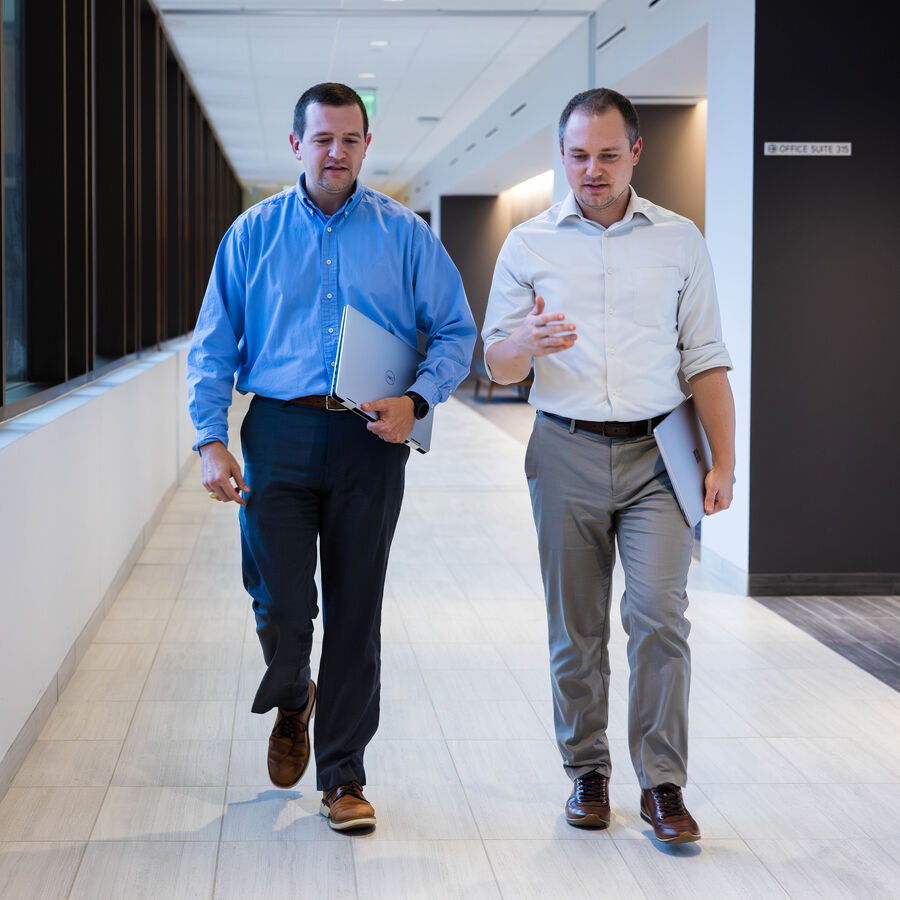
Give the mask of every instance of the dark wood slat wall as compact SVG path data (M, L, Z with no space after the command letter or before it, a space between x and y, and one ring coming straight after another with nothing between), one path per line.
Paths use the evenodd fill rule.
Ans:
M12 90L3 92L3 122L13 110L24 135L24 233L26 272L24 308L27 319L27 390L12 398L7 392L6 284L0 297L0 420L13 416L193 329L218 241L241 208L241 188L148 0L30 0L22 5L20 53L24 88L19 99ZM1 252L7 247L0 229Z

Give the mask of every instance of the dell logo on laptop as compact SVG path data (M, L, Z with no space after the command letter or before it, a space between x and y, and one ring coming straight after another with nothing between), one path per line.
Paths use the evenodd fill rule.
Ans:
M385 375L385 379L388 385L394 385L396 378L394 372L390 370L386 370Z

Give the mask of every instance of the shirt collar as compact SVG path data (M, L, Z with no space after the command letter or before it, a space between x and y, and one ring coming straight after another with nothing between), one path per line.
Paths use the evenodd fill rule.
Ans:
M306 189L306 177L305 172L300 174L296 187L297 194L303 206L312 214L326 221L331 218L319 209L309 196ZM359 204L367 190L357 179L353 192L338 211L333 215L348 214Z
M638 196L631 185L629 185L630 198L624 214L621 220L609 227L618 227L631 221L636 214L643 217L651 224L657 221L654 206ZM570 190L565 199L561 202L556 221L557 226L570 216L575 216L585 221L591 222L583 214L574 196L574 192Z

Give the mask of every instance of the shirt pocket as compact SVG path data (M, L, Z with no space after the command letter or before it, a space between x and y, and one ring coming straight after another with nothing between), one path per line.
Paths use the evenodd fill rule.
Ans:
M674 266L661 267L636 267L632 271L634 297L633 308L633 318L637 324L650 327L676 327L678 300L683 284L683 279L679 268Z

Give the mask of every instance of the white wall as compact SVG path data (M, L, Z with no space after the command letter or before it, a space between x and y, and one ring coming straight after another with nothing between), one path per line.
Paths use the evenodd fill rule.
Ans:
M60 689L73 668L111 599L143 545L145 530L152 526L179 479L180 470L190 458L193 435L186 411L185 363L187 342L140 360L83 389L0 426L0 608L4 625L0 631L0 756L2 760L43 696L51 706L58 672Z

